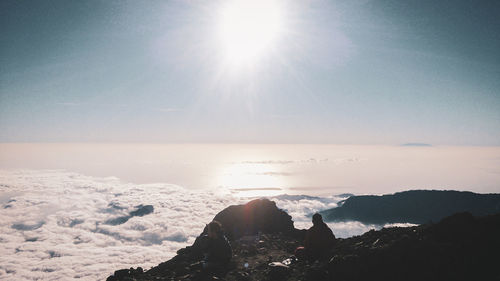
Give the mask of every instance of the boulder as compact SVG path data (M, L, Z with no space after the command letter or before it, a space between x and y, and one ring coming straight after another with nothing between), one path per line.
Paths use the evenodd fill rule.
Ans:
M243 205L233 205L226 208L217 214L214 219L222 224L223 229L230 240L235 240L247 235L255 235L259 233L282 233L291 236L301 236L305 233L294 228L293 222L291 216L281 209L277 208L276 203L267 199L255 199ZM203 234L207 233L205 228Z

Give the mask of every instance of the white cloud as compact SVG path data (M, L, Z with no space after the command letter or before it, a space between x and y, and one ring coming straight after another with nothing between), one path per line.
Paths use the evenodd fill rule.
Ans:
M138 184L125 183L113 177L97 178L60 170L17 170L13 171L0 171L0 253L0 279L11 280L66 280L76 278L84 280L102 280L118 269L141 266L146 269L172 257L178 249L192 244L203 228L217 213L229 205L245 203L250 199L234 197L229 191L222 192L211 190L190 190L171 184ZM319 210L335 207L340 198L299 197L275 197L278 206L288 211L295 221L297 227L310 227L310 219L308 215ZM141 217L133 216L121 224L105 224L110 220L128 215L141 204L154 206L154 211ZM345 237L366 229L363 225L359 224L332 225L337 236Z

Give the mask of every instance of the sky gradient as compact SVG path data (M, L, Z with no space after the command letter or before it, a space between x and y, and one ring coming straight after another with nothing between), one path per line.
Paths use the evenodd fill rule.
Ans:
M228 64L224 51L214 32L221 16L222 1L7 1L0 2L0 142L203 142L389 144L418 142L442 145L500 145L500 3L496 1L398 1L394 0L322 1L298 1L276 0L283 21L282 28L273 45L260 56L243 65Z

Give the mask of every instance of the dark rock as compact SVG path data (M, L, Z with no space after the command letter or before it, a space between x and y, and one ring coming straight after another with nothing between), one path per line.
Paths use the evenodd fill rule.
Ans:
M340 240L334 251L336 255L329 261L328 267L331 278L335 277L341 280L359 280L369 278L393 280L494 280L500 276L494 269L494 264L500 261L496 254L500 249L500 214L479 218L473 218L468 212L451 216L436 224L407 228L393 228L367 233L361 236ZM374 240L378 242L376 248L360 249L355 245L366 244Z
M221 223L229 239L237 239L247 235L254 235L260 232L265 233L282 233L286 235L302 235L294 228L291 216L284 211L277 208L275 202L265 199L256 199L244 205L236 205L230 206L218 213L218 214L213 218Z
M121 279L121 278L129 276L130 272L129 269L121 269L123 270L118 270L114 272L114 276L119 279Z
M338 280L348 281L356 280L500 280L500 274L497 269L500 262L498 255L500 251L500 214L477 218L468 213L459 213L444 219L438 223L404 228L385 228L379 231L370 231L362 235L346 239L338 239L328 259L314 262L304 261L291 262L288 266L280 262L293 259L292 255L295 245L300 245L302 240L291 234L296 233L290 217L268 200L258 200L245 205L231 206L215 216L229 227L232 238L233 258L230 264L223 271L212 274L203 273L199 267L199 261L193 256L191 246L179 250L177 256L145 272L141 268L118 270L107 281L130 280L144 281L149 280L277 280L305 281ZM265 219L272 221L276 220L279 226L273 227ZM267 211L268 216L256 209L260 207Z

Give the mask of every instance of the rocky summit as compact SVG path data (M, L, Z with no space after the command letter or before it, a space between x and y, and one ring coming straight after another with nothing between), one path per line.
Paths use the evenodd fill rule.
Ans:
M296 248L301 245L306 231L295 229L290 216L285 212L277 208L274 202L266 199L256 199L244 205L229 206L213 218L222 223L233 249L233 258L229 266L222 271L209 274L200 270L198 266L199 258L192 254L192 246L180 249L175 257L146 271L139 267L114 271L113 275L108 277L107 281L126 280L269 280L439 280L500 280L500 214L479 217L475 217L468 213L458 213L444 219L437 223L403 228L385 228L379 231L370 231L362 235L346 239L338 239L327 259L312 261L297 261L293 255Z

